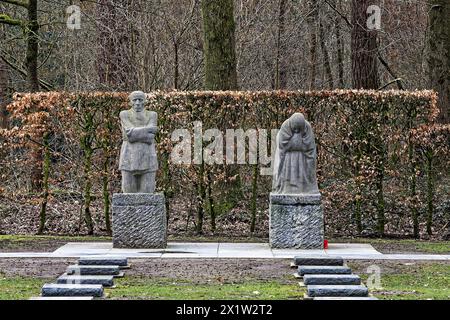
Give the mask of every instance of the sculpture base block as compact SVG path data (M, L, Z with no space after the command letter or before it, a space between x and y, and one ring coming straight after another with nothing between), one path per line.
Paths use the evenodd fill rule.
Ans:
M112 205L113 246L116 248L165 248L167 245L167 226L166 219L165 198L162 193L154 193L150 194L144 193L123 193L119 194L113 194Z
M321 249L323 249L324 243L324 230L323 213L320 194L276 194L270 193L269 242L272 248Z

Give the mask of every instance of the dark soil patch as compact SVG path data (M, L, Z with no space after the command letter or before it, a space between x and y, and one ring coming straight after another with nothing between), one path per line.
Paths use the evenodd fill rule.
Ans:
M149 259L129 259L131 268L126 270L126 276L174 279L192 281L199 283L207 283L211 281L217 281L228 283L241 282L251 280L281 280L290 283L295 280L292 275L296 271L290 267L291 259L215 259L151 258ZM57 277L64 273L68 265L77 263L77 258L0 258L0 273L9 276L28 276L48 278ZM352 260L347 262L354 274L367 274L367 267L371 265L379 265L383 274L397 274L412 272L415 268L429 265L442 264L450 266L450 261L439 262L435 261L371 260Z
M132 268L126 271L126 275L156 278L164 278L177 279L181 281L184 279L191 282L202 284L212 282L231 283L248 281L249 280L268 280L285 281L290 284L294 279L292 275L294 272L289 266L291 260L279 259L132 259L130 262Z
M49 239L51 240L34 240L28 241L0 240L0 251L3 252L52 252L64 245L69 241L63 241L55 240Z
M392 253L401 254L414 253L412 254L421 253L431 253L424 250L422 250L412 243L398 242L391 241L387 242L379 243L375 242L370 244L378 251L382 253L388 254Z
M200 284L205 284L213 282L230 283L244 282L251 280L257 280L268 281L273 280L290 283L295 280L292 275L294 271L289 266L290 260L277 259L158 259L129 259L131 268L126 270L126 276L172 279L180 281L184 280ZM77 259L19 258L2 258L0 261L0 273L8 277L20 276L25 277L56 278L62 274L70 264L76 263Z
M438 264L441 265L448 265L450 269L450 261L422 261L400 260L352 260L347 263L349 267L351 267L353 273L361 275L363 274L367 274L367 268L372 265L376 265L380 267L381 275L386 274L398 274L413 273L417 271L415 269Z
M77 259L43 258L0 258L0 274L1 274L7 277L13 277L17 276L24 277L56 278L63 274L69 265L76 263Z

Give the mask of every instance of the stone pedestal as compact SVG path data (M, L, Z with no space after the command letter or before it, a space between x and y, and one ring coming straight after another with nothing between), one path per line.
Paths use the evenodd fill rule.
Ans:
M112 206L113 238L113 247L118 248L165 248L167 244L167 229L165 203L165 199L163 193L154 193L150 194L144 193L122 193L113 195Z
M324 232L323 211L321 205L321 194L278 194L270 193L269 240L271 248L286 248L309 249L323 249L324 239Z

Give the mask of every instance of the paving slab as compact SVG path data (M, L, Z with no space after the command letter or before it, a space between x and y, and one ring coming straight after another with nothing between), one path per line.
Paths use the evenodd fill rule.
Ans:
M307 295L310 297L353 297L357 296L360 297L368 297L368 290L366 286L360 285L307 285Z
M292 259L296 256L301 255L309 255L340 256L346 260L409 260L416 261L420 260L427 261L450 261L450 254L445 255L425 254L383 254L377 251L369 244L329 244L329 249L323 250L272 249L269 247L268 243L222 243L176 242L169 242L166 249L124 249L112 248L112 243L104 242L70 242L53 252L16 252L0 253L0 258L75 258L87 256L125 256L129 258L263 258Z
M327 275L319 274L321 275L309 274L305 274L303 277L303 281L304 285L361 285L361 280L358 275L348 274L331 274Z
M163 252L159 251L162 249L132 249L112 248L108 253L108 254L117 255L125 255L129 258L138 258L142 257L149 258L161 258Z
M389 260L411 260L415 261L415 260L444 261L450 261L450 254L445 255L433 254L382 254L382 256L378 258L374 257L375 261L376 259Z
M343 258L338 256L313 255L302 255L298 256L294 256L294 264L298 266L300 265L305 266L309 265L310 266L318 266L322 265L327 266L325 265L332 266L341 266L345 263L344 262Z
M112 287L114 284L114 276L104 275L72 275L64 274L58 278L56 282L59 284L97 284L102 285L105 287Z
M294 257L299 255L306 256L326 255L326 254L325 250L321 249L313 249L309 250L301 249L278 249L272 248L272 252L275 258L291 259Z
M44 297L41 296L37 297L32 297L27 300L92 300L95 298L91 296L79 297L74 297L76 296L70 297L66 297L68 296L62 297Z
M98 255L103 254L107 254L112 248L112 242L70 242L54 251L53 254L58 255L79 255L79 256L96 254Z
M351 270L349 267L345 266L298 266L298 273L300 276L304 276L306 274L351 274Z
M325 249L326 254L343 256L344 255L348 256L355 255L382 255L382 253L378 252L373 246L369 244L355 243L330 243L327 249Z
M176 243L169 243L167 248L162 255L161 258L218 258L219 242L203 243L174 242Z
M268 243L220 243L218 249L218 258L274 258L272 251Z
M43 297L56 296L84 296L103 297L103 285L73 284L46 284L42 287L41 294Z
M104 266L96 265L92 266L88 265L72 265L68 267L67 266L67 271L66 271L68 275L119 275L121 270L119 266Z
M80 265L114 265L122 267L128 266L128 260L126 257L112 256L107 255L99 256L95 255L97 256L84 256L79 258L78 263Z

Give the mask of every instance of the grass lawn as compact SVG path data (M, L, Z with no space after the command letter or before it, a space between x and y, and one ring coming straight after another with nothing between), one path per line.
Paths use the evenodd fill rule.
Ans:
M0 274L0 300L24 300L28 299L33 296L37 296L40 294L42 286L46 283L54 281L54 279L50 279L27 277L6 277L2 274Z
M174 300L178 299L183 300L221 300L225 299L242 300L262 299L263 300L274 300L301 299L305 291L299 287L295 280L288 284L274 281L267 282L263 281L259 282L253 281L231 284L233 283L218 283L202 284L186 281L180 281L173 279L154 279L146 277L125 277L116 282L116 288L106 290L109 299L140 299L163 300Z
M403 262L403 263L386 262L383 264L379 263L381 270L381 288L369 290L372 294L380 299L403 300L424 300L428 299L445 300L450 300L450 263L434 263L430 262L424 263ZM360 276L365 284L369 275L361 273ZM359 262L352 261L347 264L354 269ZM377 264L377 262L372 262L372 264Z
M33 252L52 252L68 242L93 242L100 241L107 242L112 241L111 237L99 236L61 236L39 235L0 235L0 252L11 252L15 251L20 252L28 251Z
M92 241L110 241L112 237L100 236L63 236L41 235L0 235L0 241L22 242L23 241L42 241L46 240L65 241L83 241L87 242Z
M268 300L273 299L287 300L292 299L302 299L306 289L298 286L298 281L292 277L290 281L282 280L260 281L252 280L235 283L220 283L213 280L209 283L196 283L192 281L162 278L153 278L141 276L125 277L116 281L116 288L106 290L108 298L115 299L201 299L243 299L247 300L256 299ZM422 300L429 299L450 300L450 263L444 263L404 263L383 261L379 263L381 270L381 282L382 288L370 290L371 294L381 299L400 300ZM353 268L363 270L375 262L352 262L348 264ZM362 281L366 283L368 275L361 272Z
M145 270L140 269L138 274L132 274L133 266L124 277L115 280L116 288L105 288L107 299L149 299L153 300L172 299L188 300L197 299L223 299L250 300L254 299L267 300L275 299L286 300L292 299L297 300L302 299L306 289L299 287L296 279L292 276L289 270L274 277L273 271L267 268L265 274L273 276L267 279L261 279L255 274L249 277L240 277L235 271L231 270L224 274L225 279L220 279L211 275L207 269L202 275L176 278L176 274L169 277L160 277L148 274ZM360 274L365 284L368 277L366 270L369 265L378 264L381 270L381 284L382 288L369 290L372 294L380 299L402 300L407 299L413 300L434 299L450 300L450 262L424 262L374 261L348 261L349 265L356 274ZM27 299L33 296L39 296L43 283L52 283L57 278L39 277L34 277L26 275L6 275L0 273L0 300L11 299ZM163 262L158 267L162 268L167 267ZM262 267L268 267L263 263ZM142 264L147 265L143 260ZM231 276L230 272L235 272ZM236 280L231 281L231 277Z

